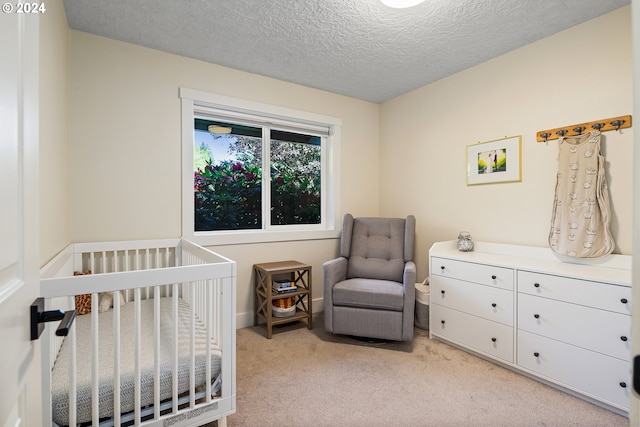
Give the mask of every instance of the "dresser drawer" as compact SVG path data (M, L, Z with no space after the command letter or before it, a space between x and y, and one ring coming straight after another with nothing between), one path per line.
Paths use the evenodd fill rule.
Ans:
M582 280L525 271L518 271L518 292L589 306L631 315L631 288L629 287L591 281Z
M523 331L518 331L517 365L534 373L555 381L568 388L579 391L585 394L628 412L631 389L631 363L611 357Z
M524 294L518 294L518 329L523 330L612 356L626 361L630 361L630 338L631 320L630 316L616 313Z
M460 345L508 362L513 363L513 328L508 326L437 305L433 305L430 309L430 330L431 334L451 341Z
M509 268L497 267L488 265L454 260L443 258L431 257L431 274L434 275L448 277L452 278L510 290L513 290L514 276L514 270Z
M437 304L441 305L513 327L514 317L513 291L482 285L441 276L433 276L430 285L430 305Z

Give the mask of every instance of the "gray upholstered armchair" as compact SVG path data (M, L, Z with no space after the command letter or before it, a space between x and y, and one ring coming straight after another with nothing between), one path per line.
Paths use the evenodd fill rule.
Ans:
M413 259L415 234L415 216L409 216L405 219L399 218L354 218L349 214L344 215L339 258L323 263L324 307L325 329L331 333L401 341L411 341L413 337L416 269Z

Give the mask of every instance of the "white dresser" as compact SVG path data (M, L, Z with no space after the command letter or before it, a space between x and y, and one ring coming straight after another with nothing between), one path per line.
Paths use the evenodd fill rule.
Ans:
M613 255L598 260L560 259L550 250L545 248L478 242L472 252L457 251L457 241L437 242L430 248L430 337L449 343L624 415L628 414L631 389L630 337L631 329L631 256Z

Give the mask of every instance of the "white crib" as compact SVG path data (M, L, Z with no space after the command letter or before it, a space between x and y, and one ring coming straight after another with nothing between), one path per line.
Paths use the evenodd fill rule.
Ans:
M198 426L217 420L225 426L227 417L236 411L236 360L235 351L236 263L184 239L71 244L41 269L41 290L46 310L73 310L77 295L91 294L91 312L77 317L66 338L55 336L56 324L48 326L42 336L44 388L52 391L44 401L51 417L51 425L92 426ZM101 303L113 292L113 305L105 310ZM87 272L91 274L74 276L74 272Z

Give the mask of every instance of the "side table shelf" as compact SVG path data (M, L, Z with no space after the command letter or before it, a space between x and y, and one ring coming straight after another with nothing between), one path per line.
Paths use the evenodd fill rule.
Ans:
M296 321L306 320L308 329L312 329L312 302L311 293L312 287L311 266L297 261L283 261L277 262L254 264L254 325L258 325L258 319L265 320L267 331L267 338L271 340L273 326ZM273 317L272 302L277 299L293 297L296 310L294 314L287 317ZM297 291L280 294L272 291L272 284L275 280L289 280L297 286Z

